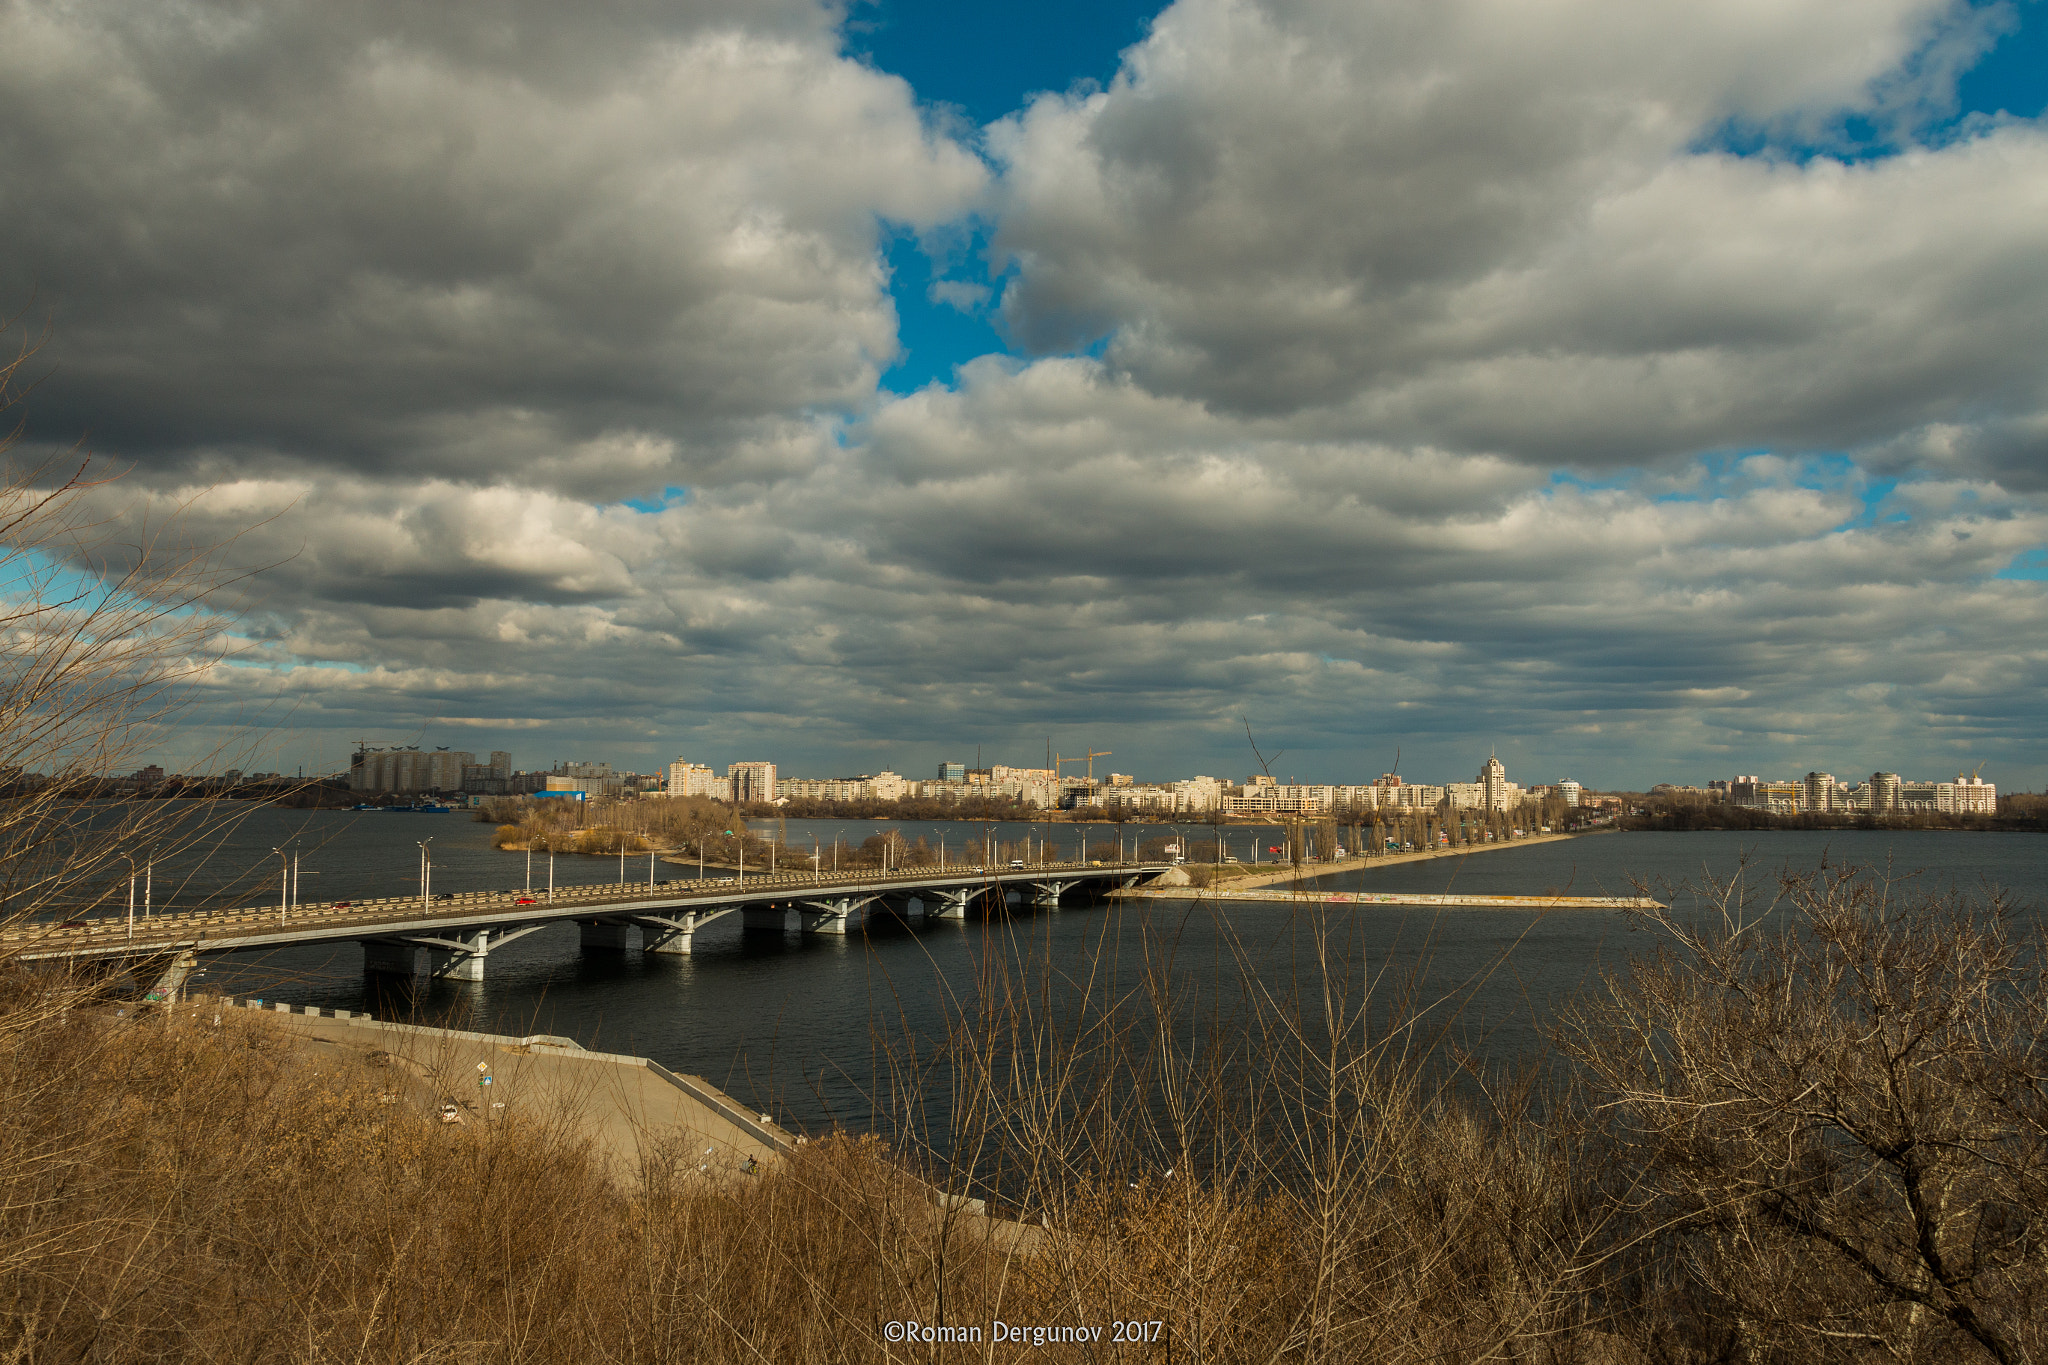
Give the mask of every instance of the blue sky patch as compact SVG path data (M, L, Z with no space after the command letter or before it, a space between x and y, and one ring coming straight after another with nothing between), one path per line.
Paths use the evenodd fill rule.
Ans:
M644 497L624 500L623 506L644 513L657 513L679 504L687 504L690 494L686 487L670 485L663 489L659 497Z
M2048 582L2048 547L2038 547L2015 556L2009 565L1993 577L1998 579Z
M1145 38L1152 19L1168 6L1146 0L1042 0L1030 5L961 3L957 0L872 0L851 6L844 28L847 51L909 81L923 102L956 108L979 127L1016 111L1036 92L1064 92L1080 80L1106 84L1118 69L1120 52Z

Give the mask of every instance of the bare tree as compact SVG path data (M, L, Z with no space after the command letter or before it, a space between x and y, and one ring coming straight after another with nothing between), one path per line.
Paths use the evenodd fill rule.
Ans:
M106 783L157 746L189 696L188 686L221 662L225 636L216 601L246 573L229 565L230 541L193 545L176 506L164 517L107 510L118 478L78 451L37 461L14 460L20 425L0 440L0 927L26 930L51 919L79 915L119 897L142 859L174 849L235 815L204 804L125 798ZM0 366L0 410L16 408L22 392L16 378L36 352L26 344ZM220 767L218 752L201 763Z
M1568 1012L1557 1038L1603 1094L1626 1162L1644 1170L1692 1272L1737 1324L1752 1359L2040 1360L2048 1252L2048 1058L2042 1045L2048 1010L2040 945L2013 933L2002 899L1976 910L1955 895L1907 895L1890 878L1825 866L1818 873L1784 876L1777 895L1759 906L1738 880L1707 887L1690 912L1656 910L1645 918L1668 942L1625 974L1608 975L1603 995Z

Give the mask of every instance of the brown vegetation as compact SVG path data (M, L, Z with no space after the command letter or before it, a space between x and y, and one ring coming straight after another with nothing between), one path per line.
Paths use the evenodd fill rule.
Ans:
M848 1134L812 1143L759 1177L705 1171L672 1140L623 1180L597 1160L585 1135L544 1115L444 1129L373 1065L291 1047L258 1016L180 1010L119 1016L86 985L12 970L0 1006L0 1354L0 1359L418 1361L931 1359L886 1338L887 1323L1164 1324L1177 1358L1223 1361L2013 1361L2040 1358L2048 1114L2042 1099L2042 968L1996 914L1892 897L1882 884L1835 873L1788 883L1785 904L1766 912L1725 891L1708 926L1655 914L1668 946L1566 1016L1556 1064L1509 1075L1461 1059L1453 1019L1406 980L1367 971L1322 915L1295 923L1296 989L1274 994L1245 958L1205 975L1178 968L1170 934L1147 937L1137 973L1117 980L1108 957L1053 964L1027 951L991 955L949 1038L891 1045L893 1146ZM1037 1229L1026 1239L931 1197L927 1183L974 1194ZM1069 1342L1031 1352L1033 1360L1116 1359L1115 1352Z

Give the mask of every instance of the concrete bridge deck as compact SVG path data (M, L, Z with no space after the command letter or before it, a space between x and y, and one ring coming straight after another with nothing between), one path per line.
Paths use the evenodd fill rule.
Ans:
M538 930L567 920L581 925L585 950L625 950L637 928L644 952L689 953L695 931L730 914L740 913L747 928L858 934L875 913L903 919L964 918L977 906L1022 904L1057 906L1065 893L1079 886L1107 893L1166 869L1166 863L1047 863L1022 867L948 866L878 872L804 873L582 886L547 892L480 892L193 911L134 919L109 915L78 924L18 924L0 934L0 952L19 960L126 961L163 959L165 966L154 995L179 991L199 955L346 940L364 944L366 971L413 975L423 952L431 975L481 981L490 951Z

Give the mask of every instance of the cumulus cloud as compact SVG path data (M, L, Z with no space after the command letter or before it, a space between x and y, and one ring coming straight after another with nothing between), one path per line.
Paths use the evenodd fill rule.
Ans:
M1317 430L1504 454L1540 464L1621 465L1766 445L1844 449L1887 439L1903 428L2048 409L2037 358L2048 336L2048 141L2037 126L2004 122L1957 141L1866 162L1723 154L1711 145L1732 124L1821 145L1843 116L1899 117L1945 103L1960 52L1975 52L2003 13L1939 0L1698 6L1679 12L1603 0L1460 0L1420 7L1327 0L1181 0L1103 92L1043 97L992 132L1003 167L997 249L1018 271L1002 298L1006 320L1029 347L1055 350L1104 337L1111 364L1148 388L1250 413L1298 415Z
M0 12L0 141L8 168L0 295L37 302L54 324L35 429L62 441L79 435L149 465L177 467L198 455L629 492L734 476L810 411L864 402L896 346L893 310L874 251L878 216L924 226L957 215L983 184L981 162L922 123L905 84L840 57L824 12L811 4L605 7L593 14L499 3L422 14L417 5L221 4L152 9L117 4L13 5Z
M1461 769L1479 731L1523 762L1583 772L1624 769L1651 753L1730 763L1785 734L1808 760L1852 769L1874 745L1941 763L2002 732L2048 680L2036 585L1995 579L2015 554L2048 539L2048 516L1990 484L1920 480L1879 497L1854 468L1767 457L1606 487L1551 479L1496 457L1289 438L1261 419L1222 419L1077 360L973 367L963 383L884 404L837 458L804 478L731 486L653 511L593 506L546 490L364 482L215 489L221 530L288 505L326 514L271 523L241 554L297 553L253 584L245 651L210 683L221 707L273 692L292 696L306 725L426 732L448 717L556 718L551 738L587 736L652 763L671 748L837 755L870 766L972 738L1030 749L1048 729L1101 731L1139 769L1237 763L1236 716L1247 713L1312 771L1365 771L1399 741L1419 763Z

